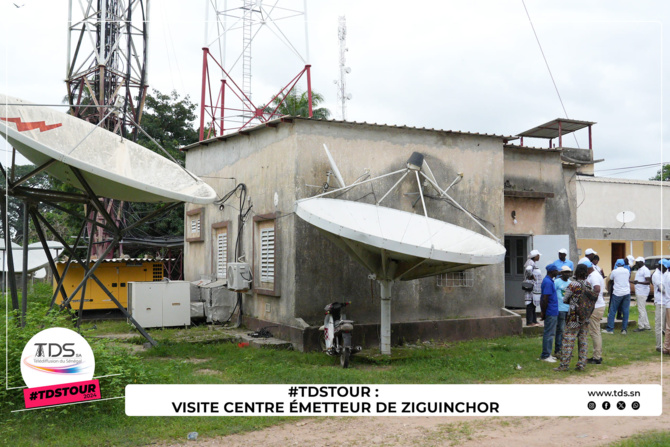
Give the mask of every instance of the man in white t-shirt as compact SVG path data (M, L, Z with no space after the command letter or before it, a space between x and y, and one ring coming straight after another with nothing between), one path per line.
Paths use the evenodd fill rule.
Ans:
M662 287L662 298L665 318L666 320L666 327L669 320L670 322L670 269L670 260L665 259L661 261L666 270L663 274ZM666 332L665 341L662 352L665 354L670 355L670 334L666 328Z
M663 274L666 270L666 267L661 263L662 259L661 259L651 278L652 285L654 292L655 318L656 351L661 352L663 340L662 340L664 324L665 323L662 293L662 286Z
M630 276L630 272L625 268L623 259L618 259L615 264L615 268L610 275L610 279L613 283L613 291L610 300L607 327L602 332L608 334L613 334L616 311L621 306L623 315L622 324L622 329L621 334L626 336L628 323L630 302L630 288L629 284Z
M587 278L586 282L592 286L594 291L598 293L598 298L590 318L588 331L593 343L593 354L591 358L587 359L587 363L592 364L602 364L602 337L600 325L601 320L604 314L605 306L604 296L605 282L603 276L596 270L594 265L589 271L593 270Z
M639 332L651 329L646 308L646 301L650 293L651 273L645 264L645 260L642 256L635 259L635 267L638 269L634 281L630 281L635 285L636 302L638 311L638 326L633 332Z

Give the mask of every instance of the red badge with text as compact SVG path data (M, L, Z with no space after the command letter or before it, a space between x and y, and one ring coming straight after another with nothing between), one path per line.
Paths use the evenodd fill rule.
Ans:
M79 334L71 330L63 328L51 328L36 334L25 346L21 360L21 370L24 381L29 388L24 390L26 408L31 408L64 404L99 399L101 398L100 388L98 380L92 380L95 367L94 355L87 341Z

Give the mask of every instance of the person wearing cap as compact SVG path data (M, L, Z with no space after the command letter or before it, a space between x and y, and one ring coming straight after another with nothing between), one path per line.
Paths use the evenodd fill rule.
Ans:
M630 282L635 285L635 293L638 312L638 326L633 332L639 332L651 329L646 308L646 301L650 292L651 273L645 264L645 260L642 256L635 259L635 266L637 269L635 280Z
M580 258L579 263L583 263L581 262L587 260L591 262L592 262L595 255L598 253L591 248L587 248L584 253L585 255L581 260Z
M554 279L558 274L558 267L553 263L546 266L547 275L543 279L541 287L542 292L541 299L541 317L544 321L544 327L542 349L540 360L555 363L557 359L551 355L555 335L558 316L558 303L556 291L554 283Z
M539 326L537 320L536 309L540 302L541 293L542 273L537 264L540 258L541 254L538 250L532 250L524 266L524 279L532 281L534 287L532 291L526 291L524 295L526 307L526 323L527 327L532 327Z
M584 371L587 361L588 346L587 341L588 326L593 307L597 299L597 294L595 294L591 285L586 282L589 270L585 264L579 264L576 268L574 274L574 278L564 293L564 301L570 305L570 311L566 320L566 327L564 335L560 360L560 365L553 371L568 371L573 352L575 341L578 341L578 361L575 368L579 371Z
M563 248L558 251L558 259L552 263L558 268L559 272L560 272L563 266L568 266L572 272L574 266L573 262L568 259L567 258L568 251L564 248Z
M670 355L670 333L668 333L668 323L670 320L670 259L663 259L661 264L665 267L665 271L663 274L662 289L662 296L666 329L665 343L662 350L663 354Z
M570 283L570 278L572 275L572 269L566 265L563 265L559 272L559 276L554 279L554 284L556 289L558 305L558 315L556 329L554 357L558 358L562 349L562 340L564 332L566 318L569 311L569 305L563 302L564 291Z
M596 265L592 262L592 268L589 268L589 275L586 282L593 287L593 291L598 294L593 311L589 320L588 328L588 332L593 344L593 356L587 359L587 363L592 364L602 364L602 336L600 323L604 314L605 306L604 296L605 284L604 277L595 269ZM588 268L590 266L586 264Z
M618 259L615 264L615 268L610 275L610 280L613 284L612 294L611 294L609 307L607 327L602 332L608 334L613 334L614 328L615 316L618 308L621 306L623 315L622 322L622 329L621 334L626 336L629 316L630 296L630 287L629 285L630 273L625 267L624 259Z
M668 270L663 264L663 259L661 259L651 278L654 294L655 316L655 327L656 351L661 352L663 347L663 333L664 325L666 321L665 316L665 312L663 306L663 286L662 288L663 274Z

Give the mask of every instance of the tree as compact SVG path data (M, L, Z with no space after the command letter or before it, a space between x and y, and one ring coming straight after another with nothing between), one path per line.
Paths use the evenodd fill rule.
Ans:
M661 167L663 168L658 170L656 175L654 177L650 178L650 180L663 181L670 181L670 164L666 164Z
M23 236L23 228L24 206L22 201L10 197L8 201L7 215L10 232L10 239L15 242L24 245L27 239L29 243L37 240L37 236L34 231L30 232L27 238ZM43 189L53 189L54 185L53 178L43 172L25 182L22 186ZM14 179L18 179L29 173L35 169L36 165L16 165L14 171ZM4 185L7 183L5 177L0 170L0 182ZM40 211L44 212L46 209L45 205L40 205ZM8 174L11 179L12 175L11 170Z
M197 106L191 102L188 95L182 99L176 91L172 91L168 96L154 89L152 94L146 95L145 108L141 121L141 127L175 159L183 165L186 156L178 148L198 141L198 133L192 124L196 118L195 111ZM165 155L143 132L139 132L137 142L142 145L163 156Z
M198 132L193 126L193 122L196 118L195 111L197 106L191 102L188 96L181 98L176 91L172 91L168 96L154 89L152 93L147 95L144 113L141 122L141 127L175 159L180 165L184 166L185 160L185 154L178 148L198 141ZM131 236L140 237L154 237L183 236L184 226L184 209L182 205L159 217L132 230ZM125 212L129 221L136 221L154 211L159 205L148 203L128 203L125 207ZM139 132L137 142L164 157L164 152L148 137L144 133Z
M275 98L271 105L266 106L265 111L271 113L279 106L275 113L285 115L309 117L309 104L307 92L301 92L295 88L286 95ZM313 112L312 117L319 119L328 119L332 113L326 108L321 108L317 107L325 100L322 95L312 90L312 106Z

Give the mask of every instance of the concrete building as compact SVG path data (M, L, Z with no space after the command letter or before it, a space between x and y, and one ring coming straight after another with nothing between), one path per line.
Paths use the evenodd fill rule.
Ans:
M536 249L542 253L539 264L543 272L546 266L558 259L558 250L565 248L569 253L568 259L576 263L579 255L575 230L577 226L577 173L592 174L594 161L592 145L584 149L563 147L563 137L575 131L588 128L590 144L592 122L562 119L557 119L520 133L520 145L506 144L504 148L504 222L506 255L505 264L505 305L511 308L524 308L524 295L521 289L525 263L531 250ZM548 141L547 148L524 146L524 138L540 138ZM555 147L554 140L559 143Z
M558 214L574 215L567 179L575 169L566 168L559 151L505 146L513 137L360 123L284 118L254 128L186 146L186 168L207 181L222 197L242 182L253 205L239 236L239 199L233 198L224 204L201 207L187 205L185 222L186 240L184 258L185 280L216 277L225 280L225 264L234 261L235 244L239 244L237 257L252 265L253 289L242 297L243 318L248 327L272 326L272 334L292 341L299 350L318 347L318 328L323 322L323 307L331 301L353 301L348 315L355 320L358 343L368 346L378 343L377 335L380 310L379 286L368 277L368 272L292 212L295 201L321 192L331 170L322 145L328 145L347 184L369 171L371 177L401 169L414 151L424 154L439 182L448 184L461 172L464 179L452 190L454 198L502 240L506 235L512 210L518 213L513 235L567 234L574 250L574 232L569 232L570 219L554 228L549 222ZM392 306L392 342L422 339L462 339L520 333L521 320L505 310L505 260L503 264L396 284ZM476 226L465 214L437 198L426 200L429 216L475 230ZM406 182L384 201L383 205L411 212L422 212L413 206L417 198L416 183ZM340 198L372 203L396 181L388 178L353 189ZM236 294L229 293L232 302Z
M670 183L666 182L580 176L576 177L578 182L577 193L577 242L580 256L586 248L591 248L598 252L601 259L600 265L607 275L611 271L615 261L628 255L648 257L659 255L670 256ZM624 212L628 214L627 221L632 215L636 217L630 222L622 223L616 216Z

